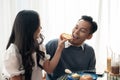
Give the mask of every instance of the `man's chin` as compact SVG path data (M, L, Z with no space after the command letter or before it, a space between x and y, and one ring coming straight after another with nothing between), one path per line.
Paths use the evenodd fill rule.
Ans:
M74 45L79 45L80 43L78 41L72 40L69 42Z
M80 42L79 39L77 39L74 38L70 40L75 43Z

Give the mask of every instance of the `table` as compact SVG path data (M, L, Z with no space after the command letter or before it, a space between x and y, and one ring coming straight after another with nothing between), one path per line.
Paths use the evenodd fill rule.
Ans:
M67 80L68 75L63 75L65 76L62 76L56 80ZM101 77L98 77L97 80L107 80L107 77L105 76ZM105 75L106 75L106 74L105 73Z
M97 80L120 80L120 74L113 74L109 72L104 72L103 76L98 76ZM68 74L66 74L57 79L58 80L67 80L68 76Z

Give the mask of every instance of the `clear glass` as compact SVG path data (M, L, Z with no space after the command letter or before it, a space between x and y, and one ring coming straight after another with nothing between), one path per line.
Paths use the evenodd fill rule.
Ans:
M119 57L117 53L113 53L112 55L111 66L111 73L115 74L119 74Z
M112 50L109 48L107 48L107 71L110 72L111 72L111 62L112 54Z
M119 68L119 75L120 73L120 54L118 54L118 58Z

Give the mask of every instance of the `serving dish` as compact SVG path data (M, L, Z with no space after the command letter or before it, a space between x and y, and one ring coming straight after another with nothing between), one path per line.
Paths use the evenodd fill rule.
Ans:
M84 75L89 75L94 79L92 80L97 80L98 76L96 73L86 72L79 72L76 74L80 75L80 77ZM80 79L73 78L72 75L77 73L71 73L73 74L69 74L67 77L67 80L78 80Z

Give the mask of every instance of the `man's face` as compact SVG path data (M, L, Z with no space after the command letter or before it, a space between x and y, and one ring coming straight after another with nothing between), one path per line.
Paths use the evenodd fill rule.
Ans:
M72 43L72 44L78 46L76 45L81 45L86 39L90 39L92 36L93 35L88 33L90 33L91 24L87 21L83 20L79 20L81 21L78 21L76 25L73 29L72 34L73 39L69 41Z

